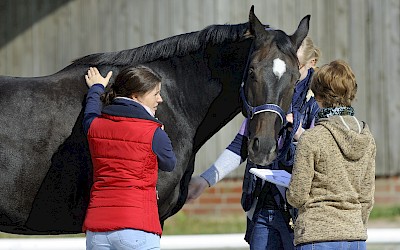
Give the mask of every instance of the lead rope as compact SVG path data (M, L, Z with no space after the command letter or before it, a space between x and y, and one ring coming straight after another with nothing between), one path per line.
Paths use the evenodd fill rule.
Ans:
M293 119L292 130L290 131L287 129L291 126L288 122L282 129L280 135L284 142L282 147L279 151L277 159L285 166L289 166L293 165L294 161L295 146L293 144L293 139L296 132L300 126L301 115L298 111L294 110L292 111L293 115Z
M301 81L297 83L294 95L292 99L291 107L291 111L293 114L293 118L292 131L287 131L291 124L286 124L283 128L280 133L284 141L282 148L279 150L278 159L283 166L289 166L293 165L294 161L295 150L295 146L292 142L295 134L299 128L302 117L302 113L307 109L309 105L306 99L306 97L309 87L309 81L311 76L314 71L313 69L309 69L306 77ZM307 117L312 120L320 108L314 110L310 107L312 109L310 115L313 117ZM309 123L307 120L307 125Z

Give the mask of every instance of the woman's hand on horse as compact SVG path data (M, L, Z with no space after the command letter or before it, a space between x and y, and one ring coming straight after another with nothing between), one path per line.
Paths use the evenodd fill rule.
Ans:
M95 84L101 84L105 87L107 86L112 75L112 71L109 71L105 78L100 73L96 67L90 67L86 75L85 76L86 82L89 88L93 86Z
M190 181L189 184L188 190L188 194L187 198L186 203L191 203L199 197L209 185L208 183L203 177L199 176L193 176Z

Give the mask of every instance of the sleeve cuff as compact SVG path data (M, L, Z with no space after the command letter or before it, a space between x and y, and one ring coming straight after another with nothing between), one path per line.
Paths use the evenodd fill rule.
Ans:
M214 164L205 171L200 175L203 178L208 182L209 186L210 187L214 185L218 182L218 171Z
M215 163L199 176L203 177L208 183L209 183L210 187L214 185L221 180L227 175L240 166L241 162L241 157L233 152L227 149L225 149L218 158Z

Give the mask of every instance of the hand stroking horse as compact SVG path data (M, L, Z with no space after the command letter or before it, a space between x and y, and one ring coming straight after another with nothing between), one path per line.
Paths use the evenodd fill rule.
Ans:
M202 145L243 109L239 92L243 90L242 98L247 104L244 113L251 116L250 122L249 159L258 164L269 164L276 156L276 140L283 121L281 117L289 108L294 85L299 75L296 51L308 32L309 16L302 19L296 31L290 36L279 30L270 30L257 19L252 6L249 16L249 22L235 25L212 25L200 31L179 35L136 48L117 52L92 54L76 60L71 64L53 75L31 78L0 76L0 200L0 231L21 234L45 234L80 233L92 182L92 169L86 137L82 130L83 104L87 89L84 76L90 66L96 66L102 74L112 70L114 74L111 83L120 70L129 66L142 64L151 68L162 76L163 85L162 96L164 101L159 110L159 117L171 139L178 161L176 168L172 173L160 172L158 182L160 219L162 223L181 209L186 199L188 183L194 170L195 155Z

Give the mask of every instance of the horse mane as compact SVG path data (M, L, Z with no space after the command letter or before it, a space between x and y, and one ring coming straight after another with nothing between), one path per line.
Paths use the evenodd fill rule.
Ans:
M207 27L200 31L183 34L174 36L132 49L124 50L116 52L108 52L91 54L75 60L72 62L76 64L104 65L119 66L130 65L142 62L149 62L161 59L169 58L173 56L181 56L198 50L205 47L208 43L215 44L219 44L228 41L235 41L245 37L248 27L248 23L242 23L244 24L228 25L212 25Z

